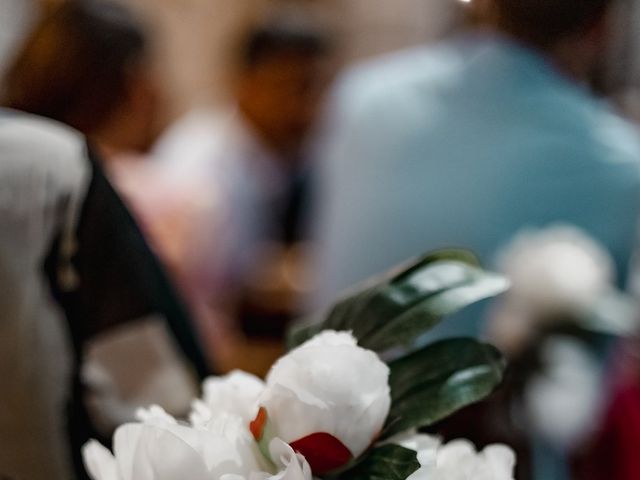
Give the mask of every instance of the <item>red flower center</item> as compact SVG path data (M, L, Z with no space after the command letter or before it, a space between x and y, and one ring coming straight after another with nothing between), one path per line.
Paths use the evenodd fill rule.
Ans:
M303 455L306 459L315 475L322 475L328 473L346 465L353 457L348 448L339 440L333 436L327 433L315 433L295 441L289 444L295 451Z

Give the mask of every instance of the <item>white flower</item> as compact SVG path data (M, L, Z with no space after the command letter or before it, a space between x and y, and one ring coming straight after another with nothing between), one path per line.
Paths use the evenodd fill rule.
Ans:
M434 480L513 480L513 473L515 465L515 454L509 447L502 445L489 445L482 451L478 453L470 442L463 440L456 440L441 447L438 452L435 469L429 479Z
M249 480L312 480L312 475L310 466L304 457L296 452L287 444L279 439L273 439L270 443L269 447L270 455L279 471L276 475L271 475L264 473L253 474Z
M94 480L178 480L182 479L199 480L247 478L253 473L265 470L265 465L242 419L238 416L222 415L213 420L204 428L194 428L180 424L158 407L142 412L144 423L125 424L117 429L114 438L114 454L93 440L82 449L87 469Z
M157 405L153 405L147 409L143 408L136 409L136 417L139 422L150 425L161 427L176 425L178 425L177 421L173 416L169 414L161 407Z
M570 312L587 310L596 299L609 289L615 275L614 263L608 251L583 231L571 226L559 225L537 231L531 230L517 235L501 256L500 261L502 271L508 276L512 283L510 295L517 296L541 309L546 309L553 312L566 310Z
M580 441L589 437L598 422L593 421L600 416L605 394L602 387L603 381L603 374L599 359L581 342L566 336L555 336L546 341L542 346L542 359L546 367L545 371L534 376L526 387L523 404L532 428L536 434L559 449L570 451L578 446Z
M259 401L261 408L257 418L252 424L252 431L257 440L268 441L275 437L280 438L306 457L315 474L322 474L344 465L351 459L360 455L370 446L382 429L390 408L390 390L388 384L389 369L374 352L358 347L356 339L348 332L325 331L284 356L274 365L267 378L267 386Z
M498 257L500 269L511 281L511 290L502 298L489 323L489 337L499 348L508 353L518 352L545 321L568 314L578 319L589 316L601 300L612 293L615 274L614 263L607 250L581 230L568 225L558 225L539 230L527 230L517 235Z
M192 411L190 418L192 424L197 425L205 424L214 417L222 413L239 415L247 425L257 414L257 401L264 389L264 382L255 376L241 371L234 371L225 376L219 377L210 377L203 382L203 400L195 400L192 405Z
M441 446L439 440L427 435L414 435L397 439L392 442L416 451L421 468L410 476L407 480L513 480L513 473L515 465L515 454L511 449L503 445L491 445L478 453L470 442L463 440L457 440Z

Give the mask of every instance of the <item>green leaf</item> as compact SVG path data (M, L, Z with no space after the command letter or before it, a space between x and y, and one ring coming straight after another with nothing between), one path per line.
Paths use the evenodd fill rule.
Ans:
M507 282L499 276L482 271L478 266L477 259L468 252L460 250L445 250L432 253L384 275L368 282L356 290L349 293L333 307L330 313L312 324L297 329L289 335L289 345L294 348L324 329L351 330L362 346L380 352L411 342L437 324L443 317L479 300L498 294L507 289Z
M456 312L467 306L484 299L490 298L506 291L509 284L503 277L477 269L471 269L467 267L464 272L465 278L456 285L435 294L422 299L376 329L358 338L360 346L379 352L383 352L398 345L406 345L412 343L415 339L441 322L443 318Z
M333 478L344 480L404 480L420 468L415 451L397 445L387 444L373 449L363 457L362 461L358 462L354 467L343 472L338 476Z
M389 365L391 370L390 381L392 405L383 436L388 437L411 428L428 426L445 418L459 409L481 400L487 396L501 383L505 367L505 363L500 353L493 346L480 343L473 339L459 338L440 341L393 362Z

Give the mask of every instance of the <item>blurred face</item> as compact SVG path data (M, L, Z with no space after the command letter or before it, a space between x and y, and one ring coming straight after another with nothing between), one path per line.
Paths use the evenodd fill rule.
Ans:
M156 77L150 69L142 69L131 78L128 103L130 115L135 122L132 126L131 147L137 151L146 151L153 145L159 136L164 126L163 120L165 112L161 88Z
M293 153L299 148L316 119L328 79L328 69L324 60L317 57L311 57L296 53L276 55L242 71L237 82L236 97L240 109L255 130L270 147L282 154Z
M129 70L123 98L105 121L92 135L96 141L112 152L123 152L142 153L148 151L160 134L164 126L164 113L161 90L156 78L152 71L146 64L142 63Z

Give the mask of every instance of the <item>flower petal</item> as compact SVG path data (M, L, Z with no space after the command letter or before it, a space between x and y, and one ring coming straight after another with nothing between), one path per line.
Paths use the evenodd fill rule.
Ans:
M272 440L269 447L271 456L274 460L276 464L281 470L277 475L268 478L270 480L312 480L312 474L311 469L304 456L297 454L288 444L277 438Z
M258 408L257 401L264 389L265 385L263 381L257 377L248 373L236 370L225 376L219 377L211 377L205 380L203 384L203 402L209 409L212 416L222 413L238 415L246 421L252 420L256 415ZM202 410L195 412L195 419L201 418Z
M189 445L180 438L168 430L146 428L141 435L140 440L145 456L152 468L153 480L175 480L184 478L191 480L211 480L211 476L201 456Z
M267 386L260 400L260 405L265 407L277 436L288 442L296 441L314 433L323 432L339 439L356 458L365 451L382 429L390 408L390 392L388 384L389 369L375 353L357 346L355 338L349 333L328 331L322 333L290 352L276 363L267 377Z
M145 473L140 472L140 465L136 469L137 473L140 477L134 475L134 467L138 461L137 458L140 445L139 444L143 429L143 425L130 423L123 425L117 429L114 435L113 449L117 464L119 475L122 480L153 480L151 471L148 467Z
M84 445L82 449L82 453L86 469L93 480L119 480L116 461L114 457L108 449L95 440L91 440Z

